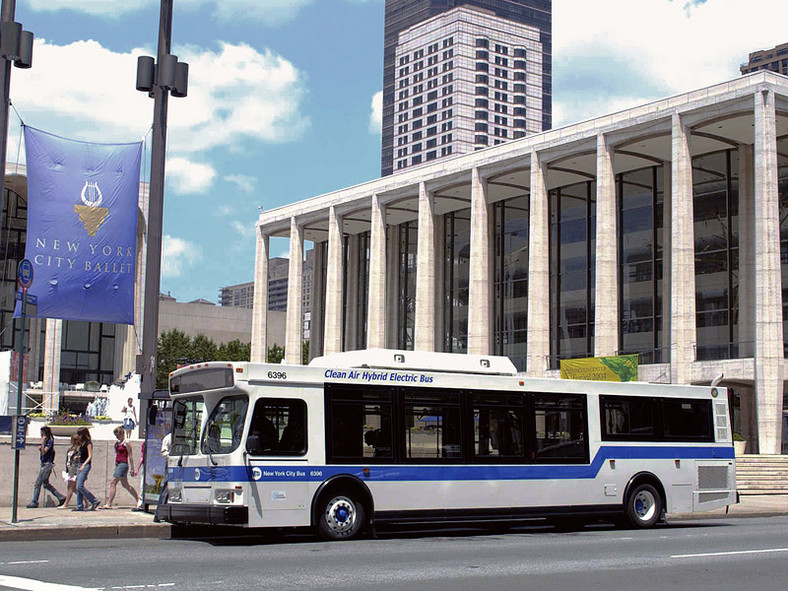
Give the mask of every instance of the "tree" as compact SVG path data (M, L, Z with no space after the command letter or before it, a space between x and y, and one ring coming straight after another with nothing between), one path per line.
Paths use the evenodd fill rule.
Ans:
M284 348L274 343L268 350L267 359L268 363L276 364L280 363L284 357Z
M158 340L156 379L156 387L160 389L164 389L168 388L168 382L169 374L177 368L178 363L189 359L191 346L191 339L183 332L177 329L172 329L161 334Z
M251 343L243 343L239 340L236 339L226 344L221 344L217 350L217 360L236 361L250 361L251 357Z
M217 347L213 341L204 335L200 334L192 338L190 350L191 362L210 361L218 360L217 353Z
M249 361L251 357L251 344L242 342L236 339L226 344L216 345L213 340L201 334L191 338L178 329L172 329L161 334L158 339L156 387L160 389L168 388L169 374L181 365L209 361Z

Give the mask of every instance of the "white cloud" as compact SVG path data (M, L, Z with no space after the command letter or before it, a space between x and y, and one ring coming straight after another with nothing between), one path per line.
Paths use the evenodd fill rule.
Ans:
M554 127L567 124L671 95L722 82L740 76L738 65L747 61L749 52L785 42L785 19L764 16L785 14L785 0L750 0L745 11L740 0L717 0L699 3L682 0L596 0L592 2L579 2L575 0L554 0L553 5L553 75Z
M272 142L285 142L298 139L310 125L309 119L301 113L301 104L306 94L304 75L288 61L268 50L262 53L245 44L234 45L222 42L219 53L188 48L181 53L179 58L190 65L189 96L182 101L170 100L170 141L173 149L184 151L202 150L217 146L236 146L245 139Z
M217 147L237 148L244 140L263 142L284 142L297 139L309 125L309 120L301 114L301 102L306 92L302 73L285 59L267 50L261 53L249 46L224 43L218 52L192 47L185 49L180 58L190 64L189 97L169 100L168 143L171 152L195 152ZM39 37L34 45L35 68L27 71L16 71L12 86L12 101L27 124L64 136L91 141L133 141L144 136L151 123L153 103L145 93L134 91L137 57L151 52L137 48L124 53L113 52L92 39L59 46Z
M179 194L205 194L210 190L216 177L216 171L211 165L194 162L182 157L173 157L167 159L165 171L167 181L170 183L174 191Z
M254 223L246 223L238 221L233 221L231 224L233 231L238 234L242 238L251 240L255 238L255 227Z
M382 135L382 114L383 92L379 90L373 97L371 103L371 111L369 123L369 131L374 135Z
M162 277L167 278L175 278L181 276L185 268L192 267L201 260L202 256L201 250L199 246L193 243L164 234L162 244Z
M249 193L253 191L258 179L249 175L237 174L224 176L224 180L237 186L241 191Z

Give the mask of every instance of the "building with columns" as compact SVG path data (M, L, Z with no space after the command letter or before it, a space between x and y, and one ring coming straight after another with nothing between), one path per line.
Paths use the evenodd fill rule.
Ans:
M733 396L735 429L747 437L749 452L785 453L788 400L784 395L785 355L788 350L782 312L788 301L788 78L769 72L759 73L417 168L261 213L258 222L252 340L252 360L262 360L266 345L269 237L290 237L286 349L287 363L300 363L302 271L306 241L315 245L311 355L378 347L509 356L523 375L557 377L560 359L639 353L641 381L706 385L721 373Z

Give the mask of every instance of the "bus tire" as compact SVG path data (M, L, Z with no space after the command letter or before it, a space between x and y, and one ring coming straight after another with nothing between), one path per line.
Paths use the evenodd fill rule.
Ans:
M353 495L331 493L322 496L318 506L317 527L320 537L327 540L347 540L355 538L364 528L366 516L363 504Z
M628 523L635 528L642 529L653 527L659 519L662 513L662 500L661 496L655 487L650 484L644 483L634 486L627 499L625 507L625 513Z

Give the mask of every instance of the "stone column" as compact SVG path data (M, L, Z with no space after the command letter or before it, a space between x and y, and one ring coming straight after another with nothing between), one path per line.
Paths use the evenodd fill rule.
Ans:
M314 242L314 257L312 291L312 303L310 333L310 360L321 355L323 351L325 286L324 252L326 248L326 242Z
M671 221L672 201L672 185L671 164L663 161L663 276L661 292L661 298L662 304L661 308L663 328L660 344L660 363L668 363L670 354L671 322L671 289L672 283L671 269L672 251L671 247L672 225ZM664 381L671 382L669 371Z
M753 161L753 145L739 145L739 165L738 169L739 179L738 195L739 199L739 284L738 288L739 306L739 340L738 345L740 358L751 358L754 354L755 326L755 238L754 215L755 203L754 194Z
M46 325L44 359L44 367L42 399L48 400L48 407L54 410L59 410L60 384L60 368L62 341L62 329L63 321L59 319L46 319Z
M302 322L302 286L303 264L303 229L297 222L294 216L291 220L288 278L288 288L285 336L285 363L296 365L301 364Z
M774 93L765 89L755 93L754 171L755 273L755 384L758 422L758 452L762 454L781 454L781 431L783 392L783 340L780 253L779 197L778 190L775 104Z
M267 322L268 300L268 274L270 243L269 236L258 230L257 237L255 267L254 298L253 305L251 353L251 362L267 362Z
M386 348L386 322L387 318L386 297L387 284L386 279L387 267L385 206L381 205L379 196L376 194L372 196L371 214L369 268L369 286L367 322L367 349Z
M527 331L528 348L527 359L527 373L532 376L543 376L549 367L550 343L550 301L549 278L549 205L544 166L537 151L531 151L529 233L529 253Z
M491 329L490 299L491 287L489 274L490 264L489 206L486 180L482 178L478 168L473 168L471 188L471 217L470 240L468 321L468 354L489 355L491 347Z
M671 274L671 383L690 384L692 363L695 359L696 327L694 244L693 181L688 129L678 114L674 114L672 122L671 209L671 256L670 260Z
M386 321L386 348L396 349L398 345L398 337L400 330L401 317L400 290L399 232L400 225L388 226L387 232L388 240L388 246L386 254L387 275L386 290L386 306L387 310Z
M595 356L610 356L617 354L619 342L619 298L617 248L617 207L615 177L613 167L613 150L608 144L604 135L600 133L597 137L596 222L595 264L596 268L595 297L595 321L594 346Z
M337 213L335 207L331 206L329 212L329 234L326 279L326 296L324 326L324 342L323 355L342 352L342 336L343 318L342 307L343 283L342 252L343 248L342 219Z
M435 351L435 297L436 293L435 276L435 227L434 198L431 192L427 191L425 183L421 182L419 188L417 277L415 311L414 344L414 350Z
M360 304L359 299L359 266L360 262L359 243L359 238L357 234L352 234L348 236L347 270L346 275L348 284L345 289L346 297L344 327L344 350L349 351L358 350L358 308Z

